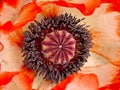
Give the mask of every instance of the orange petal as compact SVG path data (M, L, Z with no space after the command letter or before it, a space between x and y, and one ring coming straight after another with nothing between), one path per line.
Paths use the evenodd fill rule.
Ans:
M57 5L53 4L49 4L47 5L46 5L42 7L42 11L41 14L46 17L52 17L56 15L58 15L58 11L59 7Z
M33 79L35 75L35 71L32 70L27 68L24 66L23 65L20 71L20 72L29 77L32 79Z
M18 73L16 72L0 72L0 85L4 85L11 81L13 77Z
M20 89L21 90L32 90L32 85L33 79L23 73L20 73L14 77L13 80L17 85Z
M55 86L52 90L97 90L98 88L98 83L97 76L93 74L74 74L68 77L59 84Z
M8 38L9 38L10 41L12 45L16 45L20 47L22 46L23 37L23 33L22 29L17 29L19 30L16 30L10 33ZM16 38L15 39L15 37L16 37Z
M36 16L37 13L41 12L41 8L39 7L34 3L29 3L27 4L22 7L17 20L15 26L16 28L17 26L17 28L22 26L29 22L30 21L34 20Z

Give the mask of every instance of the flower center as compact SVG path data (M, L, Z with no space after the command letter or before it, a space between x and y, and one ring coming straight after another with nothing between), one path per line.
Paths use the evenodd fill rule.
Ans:
M22 46L22 51L24 59L23 61L25 66L30 69L35 71L37 75L43 75L43 78L52 82L54 82L58 83L71 74L76 72L80 70L80 66L81 68L87 60L88 57L90 56L89 51L89 50L92 46L91 39L92 41L91 35L86 26L87 25L80 24L81 21L85 19L84 18L80 19L77 19L76 17L66 13L67 14L62 14L58 16L44 18L41 22L35 21L35 23L31 23L29 27L29 31L26 31L22 34L24 34L24 38Z
M60 31L56 30L52 32L47 34L45 38L42 42L42 50L45 57L49 60L55 63L56 64L61 63L59 64L63 63L67 63L68 62L74 57L75 53L75 49L76 41L71 34L64 30L58 30Z

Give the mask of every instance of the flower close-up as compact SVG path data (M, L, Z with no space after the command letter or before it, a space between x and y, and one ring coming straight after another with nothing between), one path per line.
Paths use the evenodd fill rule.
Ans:
M0 0L0 90L119 90L120 88L120 0L58 0Z

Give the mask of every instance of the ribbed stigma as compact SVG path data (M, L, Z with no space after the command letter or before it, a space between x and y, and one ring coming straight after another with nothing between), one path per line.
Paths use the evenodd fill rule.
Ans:
M61 64L68 62L73 58L75 54L75 50L76 42L72 35L66 31L64 30L56 30L52 32L47 34L46 37L42 42L42 50L45 57L49 60L55 63L56 64L60 63Z

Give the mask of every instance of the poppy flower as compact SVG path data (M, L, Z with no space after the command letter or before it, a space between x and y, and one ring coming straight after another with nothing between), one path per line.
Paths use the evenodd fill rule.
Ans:
M17 90L30 90L34 89L41 90L43 89L48 90L69 90L73 89L80 90L89 90L87 89L96 90L104 90L108 89L117 90L119 89L120 79L120 57L119 53L120 45L119 38L120 8L120 1L118 0L83 0L77 1L79 0L51 0L47 1L35 0L11 0L13 1L5 0L1 0L0 3L1 8L0 9L0 67L0 89L2 90L6 89Z

